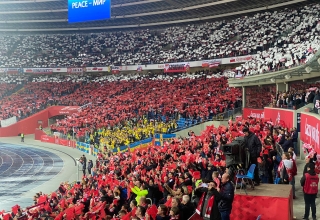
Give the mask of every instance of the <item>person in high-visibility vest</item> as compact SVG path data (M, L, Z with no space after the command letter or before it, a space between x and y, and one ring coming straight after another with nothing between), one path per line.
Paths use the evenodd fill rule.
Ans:
M21 142L24 142L24 134L22 133L20 134L21 138Z

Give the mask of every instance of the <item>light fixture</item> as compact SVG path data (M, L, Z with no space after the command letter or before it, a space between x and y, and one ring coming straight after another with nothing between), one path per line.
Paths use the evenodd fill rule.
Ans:
M308 67L305 68L306 72L309 73L312 71L312 68L308 66Z
M274 80L276 79L272 78L269 80L274 83L276 81Z
M287 79L287 80L291 78L291 76L292 75L289 74L285 75L285 79Z

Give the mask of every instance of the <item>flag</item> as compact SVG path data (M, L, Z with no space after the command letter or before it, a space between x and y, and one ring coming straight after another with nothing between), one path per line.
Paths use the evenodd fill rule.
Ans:
M203 218L196 212L187 220L203 220Z

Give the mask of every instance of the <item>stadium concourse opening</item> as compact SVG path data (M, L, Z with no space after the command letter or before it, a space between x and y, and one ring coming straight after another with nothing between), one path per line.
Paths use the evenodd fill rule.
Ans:
M194 3L189 0L173 1L144 1L122 0L112 2L101 0L69 1L67 6L65 1L3 1L0 5L0 61L0 198L0 219L21 219L91 220L98 219L180 219L250 220L261 219L317 219L316 213L320 163L319 122L320 96L319 92L320 46L320 4L316 1L269 1L267 9L264 1L205 1ZM24 143L16 134L24 134Z

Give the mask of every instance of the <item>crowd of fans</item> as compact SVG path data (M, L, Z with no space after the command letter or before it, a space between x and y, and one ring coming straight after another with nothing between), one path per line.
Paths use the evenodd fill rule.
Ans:
M310 84L296 83L294 83L290 84L290 90L287 92L281 92L279 91L274 98L274 106L288 108L292 108L297 109L308 104L313 103L314 113L318 113L320 97L319 94L319 86L320 86L318 82Z
M22 210L19 206L13 206L11 214L4 214L3 219L9 219L15 217L34 219L41 217L51 219L149 219L176 219L187 220L193 215L199 215L206 219L228 219L221 216L230 215L234 196L234 186L238 186L229 164L225 162L226 156L222 153L223 145L230 143L239 136L244 136L245 145L251 155L256 157L257 170L254 184L265 183L275 183L290 184L294 187L295 177L297 173L295 149L293 143L297 141L297 132L295 128L287 129L282 122L273 125L272 121L252 119L244 120L239 118L234 122L230 121L228 127L222 126L217 127L209 126L197 137L191 130L188 138L174 138L170 141L165 142L162 147L153 146L126 152L114 154L107 150L102 150L98 153L96 162L88 161L84 155L79 160L84 166L84 175L82 181L74 184L62 183L57 191L50 194L37 193L34 199L34 206ZM309 163L314 163L316 155L312 155L308 158L306 167L310 167Z
M274 44L274 46L262 51L258 51L254 59L243 64L235 70L238 74L243 76L259 74L282 69L289 68L299 65L304 64L310 60L320 47L320 36L319 38L320 28L319 15L320 5L314 5L308 6L301 10L295 10L288 14L286 19L291 21L287 33L281 35Z
M252 16L247 16L228 21L209 22L202 24L191 24L186 26L170 27L163 30L152 30L148 29L124 32L113 32L85 34L52 34L8 36L0 36L0 67L70 67L151 64L201 60L254 54L258 54L253 60L238 68L246 75L250 75L278 69L283 66L287 68L305 62L311 58L313 53L319 49L319 4L312 4L298 9L286 9L279 11L258 13Z
M112 148L121 146L153 136L156 133L169 133L177 128L176 122L180 117L198 122L208 120L217 114L239 106L239 99L241 99L241 93L239 89L231 88L227 87L227 78L216 75L205 74L201 72L193 74L163 75L147 75L133 76L132 80L127 76L119 76L118 80L112 81L117 76L104 77L105 79L98 82L93 82L83 85L70 94L62 97L59 103L65 105L76 105L80 106L87 105L82 111L63 120L59 120L56 124L52 126L53 130L66 134L75 131L78 137L86 136L93 142L98 139L102 145ZM107 81L108 77L111 81Z
M78 137L84 137L89 142L95 142L99 140L101 144L106 145L112 148L129 144L152 136L156 133L170 133L177 128L177 120L181 117L190 120L190 124L192 124L211 119L218 114L239 107L241 103L241 93L239 89L229 88L225 77L210 71L204 71L191 74L148 74L102 75L56 75L32 77L19 76L15 82L11 82L10 76L3 76L2 81L8 83L0 84L7 90L0 102L1 109L0 118L5 119L15 116L20 120L53 105L82 106L82 110L78 113L61 120L51 126L52 131L56 131ZM14 88L18 85L23 87L17 92L10 95L8 88Z

